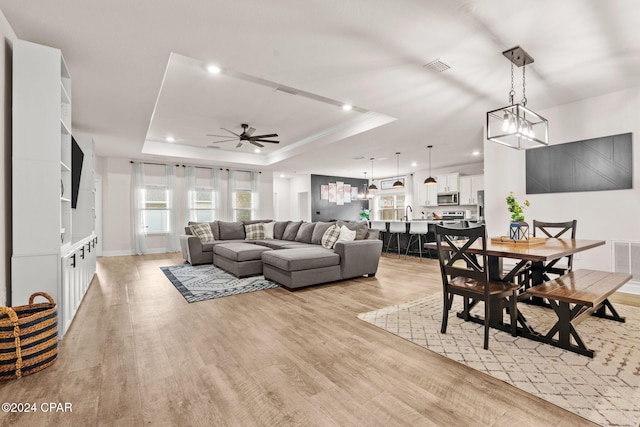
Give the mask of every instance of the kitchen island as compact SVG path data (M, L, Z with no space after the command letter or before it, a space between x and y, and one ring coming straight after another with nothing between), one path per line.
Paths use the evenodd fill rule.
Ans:
M419 256L420 250L417 237L413 239L407 253L407 245L411 236L409 232L411 222L428 222L428 234L421 237L423 243L435 241L435 224L457 227L467 227L471 224L476 224L480 222L475 218L463 219L458 218L454 219L416 219L408 221L395 221L391 220L377 221L372 221L378 223L385 222L384 230L380 230L380 237L384 244L383 248L383 252L387 251L387 247L390 237L392 237L389 247L389 254L398 253L397 244L397 239L388 232L390 223L401 223L405 224L405 232L400 234L400 254L403 255L406 253L415 256ZM428 251L422 248L423 256L428 256Z

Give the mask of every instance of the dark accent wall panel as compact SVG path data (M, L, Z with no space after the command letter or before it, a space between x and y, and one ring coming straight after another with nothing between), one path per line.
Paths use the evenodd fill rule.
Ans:
M311 175L311 221L349 220L358 222L360 213L363 208L367 209L369 205L367 200L358 200L352 201L343 205L339 205L321 199L321 185L332 183L338 181L355 186L361 191L365 188L363 186L368 182L363 179L359 179L343 177L318 175Z
M632 133L626 133L617 135L531 149L526 151L526 194L532 194L615 190L631 189L633 177L632 150Z

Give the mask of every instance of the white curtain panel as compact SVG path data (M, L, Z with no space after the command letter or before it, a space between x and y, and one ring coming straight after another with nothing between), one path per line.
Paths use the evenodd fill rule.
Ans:
M253 171L251 174L251 181L252 203L252 212L251 219L258 219L258 214L260 205L259 201L260 179L260 173Z
M166 248L167 252L175 252L180 250L179 239L179 235L178 231L180 226L180 222L178 204L178 194L176 172L177 167L174 165L166 165L167 186L168 192L169 216L168 232L166 235Z
M227 195L228 193L227 201L228 199L227 208L227 218L230 222L234 220L235 198L235 192L237 185L237 172L234 170L229 170L228 175L228 190Z
M211 187L213 190L213 200L215 211L214 220L219 219L222 214L222 208L223 210L222 201L221 176L221 172L220 168L211 168Z
M185 169L185 178L186 196L184 200L184 215L183 224L185 227L188 221L193 221L197 220L195 211L193 210L195 206L196 186L196 171L195 167L191 166L187 166Z
M140 163L133 163L131 195L131 212L132 240L132 252L137 255L142 255L147 252L146 243L146 238L144 226L144 190L144 164Z

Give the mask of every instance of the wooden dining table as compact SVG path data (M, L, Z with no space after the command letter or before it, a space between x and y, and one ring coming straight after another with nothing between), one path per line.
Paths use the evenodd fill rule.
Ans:
M535 244L528 244L524 242L515 242L504 238L500 241L488 238L486 245L489 280L506 281L511 282L521 269L530 263L530 279L528 285L532 287L541 284L549 264L553 261L569 255L588 250L605 244L604 240L571 239L561 238L538 238ZM519 310L517 316L518 322L517 331L519 335L538 341L555 344L533 329ZM489 322L490 326L510 333L510 326L503 323L503 316L504 304L492 304ZM467 313L458 313L458 317L466 318L477 323L485 323L481 317ZM480 242L476 242L468 248L467 252L478 255L482 254L482 248ZM503 262L504 258L516 260L516 264L507 272L503 271ZM536 299L526 298L526 300L519 299L518 303L536 303ZM428 243L426 246L437 251L437 243ZM442 245L445 250L446 245Z

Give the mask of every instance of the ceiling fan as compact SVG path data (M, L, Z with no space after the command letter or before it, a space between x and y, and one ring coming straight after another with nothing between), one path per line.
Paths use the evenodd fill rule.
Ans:
M212 143L221 143L233 141L238 141L236 148L241 147L245 141L256 146L261 148L265 146L259 142L279 144L279 141L264 139L267 138L278 137L278 134L253 135L255 128L251 127L247 124L240 124L243 129L242 134L238 134L226 128L220 128L237 137L218 141L212 141ZM212 136L225 138L230 135L225 135L207 134L207 136Z

